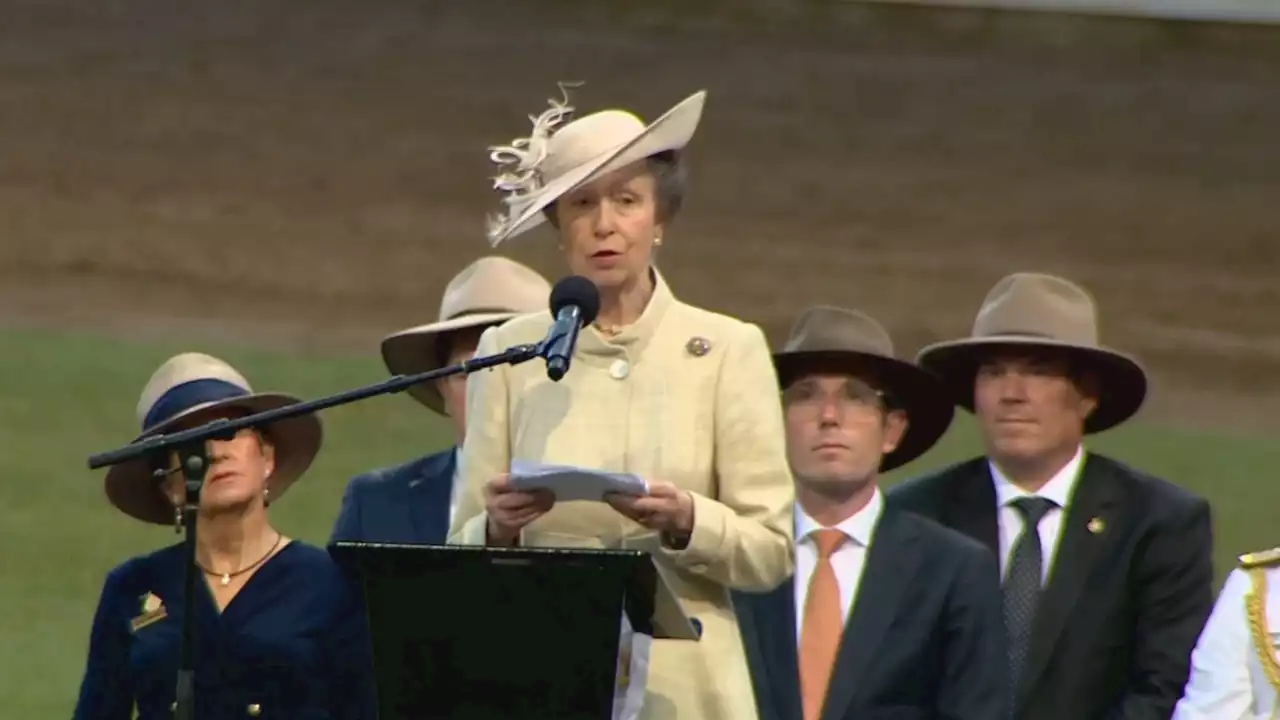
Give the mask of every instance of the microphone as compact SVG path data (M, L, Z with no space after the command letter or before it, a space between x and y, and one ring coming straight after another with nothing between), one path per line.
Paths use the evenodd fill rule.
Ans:
M587 278L574 275L562 279L555 284L550 295L550 308L554 321L551 331L543 343L543 354L546 359L547 375L553 381L559 381L568 370L580 329L597 317L600 307L599 289Z

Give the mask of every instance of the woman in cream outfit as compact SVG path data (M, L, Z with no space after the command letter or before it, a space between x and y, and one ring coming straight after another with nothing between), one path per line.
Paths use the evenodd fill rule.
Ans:
M461 464L462 494L450 541L470 544L649 549L689 614L702 624L701 641L657 640L652 645L642 717L665 720L750 720L757 715L730 590L764 591L780 585L792 572L792 478L787 464L777 382L765 337L757 326L679 302L653 266L653 254L683 198L681 155L700 119L706 93L699 91L647 126L630 111L611 109L574 119L566 98L535 119L531 136L493 150L491 158L507 171L495 178L495 188L505 193L506 213L490 220L489 239L494 245L546 222L556 229L570 272L590 278L601 292L601 308L596 322L581 332L569 371L560 382L550 382L540 361L475 374L468 387L468 424ZM549 494L512 491L506 475L513 459L634 473L648 480L650 494L641 498L612 498L609 503L569 502L557 505ZM549 312L519 317L484 333L477 351L482 356L516 344L540 342L553 322Z

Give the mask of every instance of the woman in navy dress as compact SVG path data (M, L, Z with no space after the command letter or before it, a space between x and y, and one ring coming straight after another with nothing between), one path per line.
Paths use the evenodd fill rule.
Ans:
M289 539L272 527L267 510L306 470L321 446L322 426L314 415L276 422L264 431L245 429L231 439L209 443L210 463L198 510L196 559L203 576L193 605L196 618L195 703L198 720L252 717L291 720L353 720L374 717L369 641L359 594L323 549ZM180 664L184 602L184 548L182 542L126 561L107 574L91 632L87 662L74 720L130 720L173 718L176 680ZM295 403L297 398L274 393L254 394L246 380L223 360L190 352L170 359L150 378L138 407L144 437ZM106 495L117 508L135 518L157 524L181 524L186 485L174 457L165 480L156 480L145 459L116 466L106 476Z

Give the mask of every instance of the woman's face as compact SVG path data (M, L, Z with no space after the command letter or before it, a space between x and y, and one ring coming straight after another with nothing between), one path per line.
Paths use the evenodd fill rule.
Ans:
M201 492L200 509L202 514L216 514L265 506L267 481L274 468L274 448L266 437L252 429L242 429L230 440L213 440L208 443L209 465ZM176 506L186 501L185 479L180 471L166 478L164 492ZM216 419L234 417L239 413L231 412L204 414L183 423L179 429L196 426ZM180 467L177 456L171 460L171 467Z
M655 239L662 235L662 227L658 220L657 183L646 162L641 160L602 177L567 194L557 201L555 210L567 263L572 273L589 278L600 288L618 288L648 274Z

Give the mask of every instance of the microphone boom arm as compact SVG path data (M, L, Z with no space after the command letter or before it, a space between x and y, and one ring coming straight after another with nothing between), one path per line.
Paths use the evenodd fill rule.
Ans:
M211 439L231 437L241 429L256 427L381 395L398 393L414 385L458 374L467 374L503 364L519 364L541 357L542 344L527 344L515 346L494 355L473 358L459 364L412 375L396 375L380 383L235 419L218 419L191 429L165 434L159 434L117 449L89 456L88 463L90 470L118 464L143 456L166 452L172 449Z

